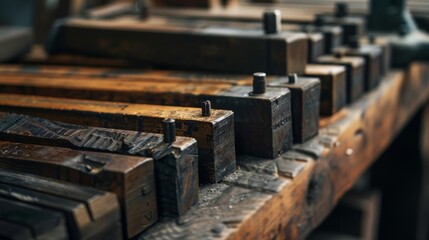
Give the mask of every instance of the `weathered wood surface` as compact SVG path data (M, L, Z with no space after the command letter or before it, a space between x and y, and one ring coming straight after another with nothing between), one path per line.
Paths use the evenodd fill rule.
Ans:
M80 81L75 78L55 78L31 76L9 76L0 78L0 90L4 92L48 96L111 101L192 107L201 107L201 102L210 99L213 109L225 109L234 111L236 146L238 152L257 156L274 158L280 153L290 149L292 142L292 130L290 106L290 90L284 87L268 88L265 93L256 95L252 94L253 88L249 86L236 86L231 82L218 83L208 83L201 81L194 75L177 75L175 80L174 72L167 81L154 80L151 76L156 77L157 73L150 75L143 81L143 76L137 81L129 81L125 82L121 79L92 78L88 81ZM201 117L201 110L193 109L185 109L189 113L179 114L179 107L165 107L159 106L155 107L119 104L117 108L127 108L121 112L131 114L131 108L139 108L139 112L151 112L153 117L166 117L181 120L195 120L196 124L213 120L218 116L218 120L214 125L219 124L231 130L233 127L232 116L221 121L220 115L233 114L229 111L213 111L212 117ZM199 133L184 135L196 138L201 149L198 154L205 159L205 154L210 148L204 145L212 144ZM213 144L222 144L219 148L225 149L216 153L227 153L226 162L234 156L230 149L232 142L220 141ZM233 141L234 131L223 131L214 127L213 131L219 132L215 137L222 133L224 136L230 133L228 140ZM124 126L111 126L102 127L123 128ZM186 82L190 78L197 79ZM171 74L167 72L159 75ZM224 76L220 75L221 78L229 78ZM219 147L213 146L215 150ZM106 104L105 108L109 109Z
M36 176L12 171L0 170L0 198L9 200L18 203L39 208L42 213L32 214L23 212L22 215L14 212L13 217L24 217L24 220L30 217L38 218L43 217L39 220L43 225L43 221L52 222L58 221L56 224L62 223L55 218L50 218L46 215L53 211L64 220L65 228L58 232L54 225L47 227L53 230L57 234L65 234L65 239L88 239L103 238L107 237L117 239L122 239L121 217L120 210L117 198L114 194L76 185ZM62 239L60 236L50 235L43 239ZM8 229L0 228L0 232ZM41 239L43 237L37 237L36 239ZM9 236L4 236L7 240ZM4 212L2 208L2 216ZM1 216L0 219L4 220Z
M125 17L114 20L101 20L71 19L65 20L56 26L51 35L48 48L49 53L78 53L106 57L115 57L135 60L160 66L197 70L205 70L249 74L260 71L281 75L292 73L303 73L307 58L307 43L305 34L280 32L276 34L266 34L260 29L241 29L216 26L195 25L188 21L169 20L161 18L155 18L144 21L140 21L136 16ZM249 51L252 51L252 58L248 57ZM171 44L172 40L175 44Z
M92 187L117 194L122 210L124 232L128 237L132 237L144 230L157 221L158 217L157 210L154 168L153 160L149 158L73 150L65 148L43 146L39 145L7 142L1 140L0 145L0 168L29 173L79 184Z
M365 62L363 58L359 57L344 56L341 54L335 56L333 55L325 55L318 58L316 62L319 64L337 65L346 67L346 97L347 103L351 103L363 95L364 91L365 75Z
M33 206L6 199L0 197L0 239L11 240L21 240L44 239L59 239L61 240L70 239L67 233L66 222L64 218L60 213L46 209L43 209ZM9 190L13 193L20 194L15 192L13 188Z
M197 202L199 186L198 175L198 156L196 139L184 137L177 137L173 143L164 143L163 135L159 134L121 130L109 129L67 124L44 119L11 113L0 113L0 139L9 141L70 148L81 150L91 150L154 158L158 209L160 216L174 216L181 215Z
M32 96L5 94L0 94L0 109L7 111L25 114L73 124L138 131L159 133L163 132L161 122L166 118L176 119L177 135L193 137L197 140L200 168L200 175L203 181L218 182L227 174L235 171L234 126L234 115L231 111L221 110L212 110L211 116L201 116L201 109L153 105L94 101Z
M305 76L319 78L321 82L320 110L320 115L325 116L329 116L341 110L347 104L346 97L346 68L343 66L333 65L307 64L305 72Z
M404 74L400 72L391 72L384 78L379 87L360 100L331 117L322 119L320 123L322 127L319 136L302 145L295 145L293 149L273 161L241 156L238 162L241 170L228 177L224 183L204 187L200 196L200 202L183 217L176 219L165 219L143 234L139 239L151 239L155 237L170 239L181 237L200 239L304 239L312 229L319 225L337 202L388 145L417 109L429 98L429 65L413 64L410 70ZM380 111L380 109L389 109L389 111Z

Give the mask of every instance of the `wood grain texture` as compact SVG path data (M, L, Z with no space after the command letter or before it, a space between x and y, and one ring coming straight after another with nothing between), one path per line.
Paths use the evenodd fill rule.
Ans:
M414 64L406 73L392 72L387 75L377 89L360 100L331 117L321 119L320 123L323 127L318 137L306 143L294 146L293 150L286 153L274 161L266 159L267 165L259 163L253 167L249 166L241 170L253 174L265 175L267 181L248 182L254 177L247 177L248 180L243 182L242 178L228 179L228 185L252 193L229 207L227 202L219 206L212 199L233 199L234 193L226 190L225 186L217 185L208 186L212 191L212 198L207 198L208 205L218 208L214 216L200 214L206 210L206 202L201 201L180 219L167 219L139 237L143 240L156 236L169 239L179 236L192 238L203 236L207 238L230 239L304 239L310 231L320 224L343 195L388 145L408 120L429 97L428 65L422 64ZM271 186L273 175L286 183L276 188ZM270 169L279 169L281 166L291 177L274 173ZM205 219L204 215L214 220L205 222L203 227L197 225ZM216 193L216 187L225 187L220 193ZM229 217L232 211L234 214L233 225ZM271 166L267 161L275 162L276 166ZM246 203L251 203L252 208L248 209ZM288 161L294 161L288 169ZM379 109L390 109L381 113ZM264 187L263 183L267 183L269 187ZM272 189L278 189L273 194ZM415 98L408 98L411 94ZM283 164L276 164L282 160Z
M346 95L347 103L351 103L363 95L364 91L365 78L365 63L363 58L359 57L354 57L342 56L338 57L331 55L325 55L318 58L316 62L319 64L337 65L346 67Z
M55 180L6 170L0 170L0 199L5 199L26 205L41 209L43 211L39 215L49 214L52 211L60 215L64 222L66 228L61 231L54 231L58 234L65 234L65 239L84 239L101 238L109 236L116 239L122 239L122 233L120 209L117 198L114 194ZM57 219L46 217L46 220L40 219L39 221L54 221ZM54 236L47 236L48 239L58 239ZM36 214L31 217L38 217ZM48 226L55 230L52 226Z
M333 65L308 64L306 67L305 76L319 78L321 82L320 110L320 115L324 116L328 116L332 115L342 109L346 104L346 68L342 66Z
M307 52L307 43L305 34L299 33L289 33L283 32L276 34L264 34L261 30L243 29L212 25L195 25L190 21L169 20L157 18L141 21L137 18L126 16L115 21L75 19L69 19L56 26L52 33L48 49L50 53L71 53L91 54L96 56L132 59L161 66L197 70L203 70L250 74L257 71L262 71L271 74L285 75L291 73L303 73L306 62ZM252 51L252 58L247 57L249 51ZM176 42L173 46L170 41ZM86 36L81 38L75 36Z
M198 152L196 140L191 138L183 137L177 137L175 142L168 144L163 142L163 135L150 133L111 129L99 128L68 124L18 114L0 113L0 139L18 142L61 147L67 147L79 150L90 150L154 158L157 195L159 214L163 216L174 216L181 215L189 209L198 199L199 182L198 177Z
M39 145L5 142L0 142L0 168L24 172L92 187L117 194L121 206L122 214L124 221L124 232L126 237L133 237L157 221L157 211L155 181L153 161L151 158L128 156L72 150L66 148L52 147L48 147Z
M69 123L92 126L158 133L162 132L161 121L166 118L172 118L176 120L177 134L181 136L187 136L195 138L198 144L199 164L201 172L200 176L203 181L218 182L227 174L235 170L234 127L234 116L231 111L221 110L212 110L212 115L207 117L201 116L201 109L166 106L93 101L17 95L5 95L0 96L2 102L0 109Z
M237 86L229 81L215 82L216 74L209 84L199 80L198 74L194 75L166 72L148 74L147 79L144 78L145 74L139 75L139 81L125 81L113 78L92 78L84 83L70 78L33 77L23 76L6 76L0 79L0 88L3 92L73 98L153 104L193 107L200 107L202 101L210 100L214 109L226 109L234 111L236 146L238 152L264 157L275 158L278 154L290 149L292 141L292 133L290 106L290 91L285 88L267 88L266 94L252 95L253 88L249 86ZM184 118L173 114L173 108L177 113L180 108L156 106L156 112L153 106L151 112L156 116L174 118L179 121ZM185 115L205 122L215 118L201 116L201 110L192 109L190 114ZM201 144L206 144L207 140L202 138L200 134L187 135L196 138L200 147L199 153L203 158L206 156ZM152 76L160 75L170 75L169 80L161 81L153 80ZM137 105L128 104L121 107L129 106L121 112L130 112L131 108L138 109ZM228 111L213 111L213 116L222 113L232 113ZM223 150L229 155L226 161L234 156L230 150ZM243 80L248 78L239 77L240 81L250 84L252 80ZM223 127L231 129L232 121L228 121ZM234 135L234 131L225 131L223 135L230 134ZM144 111L148 106L141 106L139 112ZM113 126L103 126L103 127L122 128L125 126ZM230 143L222 141L222 148ZM229 79L229 76L217 76L223 79ZM213 131L221 132L216 127ZM188 78L197 79L187 81ZM76 107L77 100L73 103Z

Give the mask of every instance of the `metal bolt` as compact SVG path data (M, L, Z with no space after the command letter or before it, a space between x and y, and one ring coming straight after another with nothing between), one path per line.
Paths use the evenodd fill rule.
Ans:
M252 94L264 94L266 91L266 73L260 72L258 72L253 74L253 90Z
M162 122L164 138L164 142L167 143L171 143L175 141L176 139L176 124L174 119L164 119Z
M211 114L211 102L208 100L204 101L202 103L202 116L210 116Z
M270 10L272 11L267 11L263 13L263 20L264 30L266 34L275 34L280 32L281 30L281 12L278 10Z
M298 78L297 74L289 74L288 76L288 80L289 84L293 84L297 82Z
M135 3L135 8L139 14L141 20L142 19L147 19L149 16L149 5L147 0L136 0Z
M340 2L335 4L335 16L338 17L346 17L348 14L348 4L343 2Z

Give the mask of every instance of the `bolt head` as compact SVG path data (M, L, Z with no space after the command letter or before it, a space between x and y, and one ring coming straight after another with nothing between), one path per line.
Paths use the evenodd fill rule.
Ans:
M281 31L281 14L280 10L268 10L270 11L265 11L263 14L263 20L264 30L266 34L273 34L280 33Z

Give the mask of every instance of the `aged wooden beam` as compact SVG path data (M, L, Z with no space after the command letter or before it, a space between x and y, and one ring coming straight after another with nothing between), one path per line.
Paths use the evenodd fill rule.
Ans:
M0 170L0 197L2 212L0 222L5 221L8 217L5 211L11 211L10 217L14 218L9 223L19 223L18 219L26 221L37 220L31 224L20 223L34 229L36 233L40 230L46 230L54 232L43 237L38 235L36 238L31 237L27 239L37 239L43 238L50 239L76 239L107 238L122 239L121 217L120 210L117 198L114 194L72 184L27 174L20 173L12 171ZM10 230L0 226L0 236L7 238L11 237L1 235ZM5 201L15 203L15 207L7 207ZM31 209L29 210L21 210L22 212L15 211L21 209L19 206ZM18 235L26 232L17 231L10 234ZM33 209L38 209L36 213L32 213ZM45 227L37 229L41 225Z
M0 218L0 238L14 240L22 239L26 240L35 239L68 239L69 237L67 233L66 222L64 218L60 213L46 209L42 209L37 207L2 198L0 196L0 209L1 213ZM6 189L16 194L22 194L11 186L11 189ZM0 184L0 189L3 190L2 187ZM30 195L24 195L30 197Z
M48 49L49 53L61 53L68 52L131 59L162 66L185 68L195 70L206 70L248 74L259 71L282 75L292 73L302 73L306 64L307 48L306 35L301 33L269 32L233 28L225 26L214 26L195 25L187 21L171 21L161 18L151 18L145 21L141 21L136 17L131 16L125 20L118 21L106 20L68 19L58 24L52 33ZM247 57L250 50L253 57ZM173 46L170 41L176 42ZM84 38L75 36L85 36Z
M202 110L195 108L186 108L166 106L93 101L58 98L5 94L0 96L0 109L7 111L25 114L74 124L139 131L159 133L163 133L162 121L167 118L176 119L177 135L192 137L197 140L199 158L200 174L201 179L205 181L218 182L227 174L235 170L234 127L233 119L234 115L231 111L219 110L212 110L210 116L202 116Z
M179 236L186 238L198 237L226 239L269 239L273 238L286 239L304 239L315 227L319 225L347 190L351 188L358 178L387 146L417 109L429 98L429 67L423 64L415 64L405 75L399 72L389 73L375 91L371 92L365 97L331 117L322 119L320 123L323 127L318 137L304 144L298 145L275 160L246 158L242 170L247 173L237 173L236 177L230 176L225 181L226 186L220 184L207 186L209 195L203 190L201 197L207 199L194 206L183 219L166 219L141 235L139 239L151 239L155 236L166 239L172 239ZM380 109L390 109L381 113ZM239 165L243 166L243 162L239 160ZM237 189L232 191L229 187Z
M265 93L253 94L254 89L250 86L237 86L230 82L221 83L217 82L209 83L195 81L185 82L186 78L193 78L200 80L191 74L189 77L172 74L167 81L161 81L159 76L154 80L150 75L141 77L138 81L129 81L125 82L121 79L92 78L84 83L76 78L67 78L27 77L11 76L0 79L0 87L3 92L73 98L139 103L193 107L201 107L201 101L209 100L214 109L226 109L234 111L236 146L238 152L264 157L274 158L280 153L290 149L292 142L292 130L290 106L290 91L285 88L266 88ZM213 116L201 117L201 110L192 109L193 113L185 113L179 116L172 114L184 108L172 107L146 107L142 105L140 112L150 112L153 117L166 117L180 119L186 116L188 120L200 120L207 122L221 117L221 115L233 114L229 111L214 111ZM220 144L226 149L217 153L224 153L231 159L234 155L230 148L232 142L221 141L213 143ZM231 117L214 122L232 130L233 124ZM208 146L213 144L206 139L202 139L200 134L187 135L196 138L200 146L206 142ZM233 141L234 131L225 131L215 128L210 131L218 131L231 137L226 139ZM199 150L200 157L206 158L205 151ZM161 114L159 109L166 110L170 114ZM110 125L105 127L120 128L126 127ZM138 108L131 104L128 108ZM122 107L114 107L118 110Z
M24 172L84 185L111 192L116 193L120 202L124 224L123 224L125 236L132 237L144 230L157 221L158 216L157 211L156 195L153 160L149 158L82 151L73 150L65 148L43 146L39 145L7 142L0 141L0 168Z
M346 95L347 103L351 103L363 95L364 91L365 73L365 62L363 58L359 57L354 57L346 56L345 57L343 53L339 53L335 55L325 55L318 58L316 62L319 64L337 65L346 67Z
M156 134L123 130L107 129L68 124L52 121L45 119L10 113L0 113L0 139L10 141L60 147L66 147L81 150L91 150L154 158L158 213L162 216L174 216L181 215L197 202L199 186L198 175L198 159L197 144L195 139L184 137L177 137L173 143L164 143L162 134Z

